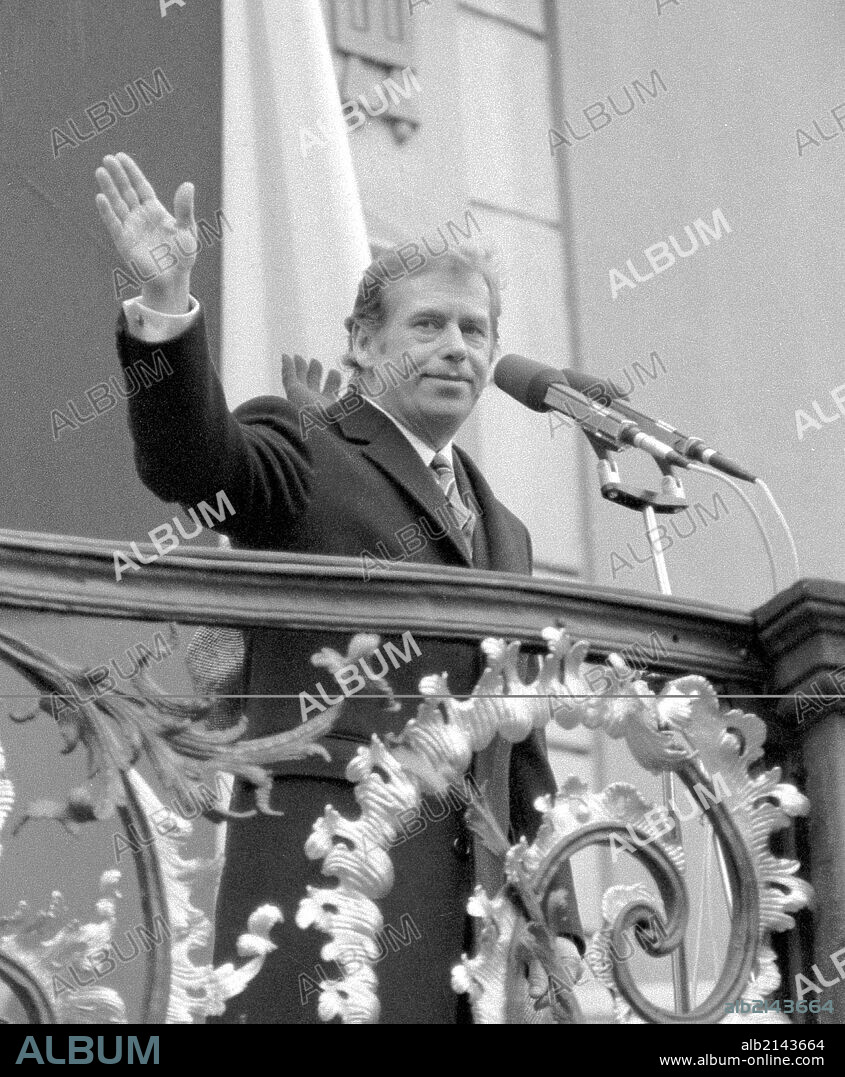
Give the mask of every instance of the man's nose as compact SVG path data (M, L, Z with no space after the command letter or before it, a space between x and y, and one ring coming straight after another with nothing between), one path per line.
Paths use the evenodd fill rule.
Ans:
M459 324L449 324L445 327L442 345L442 357L458 361L465 359L469 353Z

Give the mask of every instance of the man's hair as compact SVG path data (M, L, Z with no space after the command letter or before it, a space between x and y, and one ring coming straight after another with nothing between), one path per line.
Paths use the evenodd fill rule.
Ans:
M364 271L359 282L352 314L345 319L344 324L348 334L347 351L340 361L354 380L363 372L353 351L353 328L357 325L372 332L377 330L385 324L388 314L386 297L391 284L403 279L445 267L469 269L478 273L484 280L488 288L491 329L491 347L498 343L498 324L501 313L501 298L502 282L499 252L493 243L465 242L426 258L420 266L410 269L400 255L400 251L407 252L407 244L390 248L378 255Z

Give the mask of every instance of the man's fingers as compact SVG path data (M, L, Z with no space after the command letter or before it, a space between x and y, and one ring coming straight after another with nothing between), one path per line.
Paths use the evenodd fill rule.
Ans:
M296 388L296 377L293 357L288 354L281 355L282 367L282 384L289 399Z
M121 221L128 215L129 209L116 186L109 172L105 168L101 167L96 170L95 175L100 186L102 193L108 201L112 210Z
M177 227L182 227L192 231L196 227L194 217L194 185L189 182L183 182L177 190L174 197L174 216L176 220Z
M302 355L296 354L294 356L294 364L295 376L298 381L304 385L307 385L307 365L306 361Z
M295 401L303 399L304 380L301 375L300 364L304 361L299 357L285 353L281 355L282 369L282 382L287 398Z
M343 382L343 377L339 370L331 369L327 375L325 385L323 391L325 395L330 396L333 400L338 398Z
M307 368L306 381L308 388L316 393L320 393L322 378L322 365L318 360L312 359L309 363Z
M106 155L103 159L103 163L125 203L131 210L139 205L139 199L120 161L114 155Z
M156 200L155 191L136 162L126 153L121 152L116 155L124 170L141 203L150 200Z
M301 354L291 355L284 352L281 356L282 372L282 383L289 398L299 392L300 397L304 389L315 395L337 400L343 381L342 373L336 370L329 370L323 386L322 364L314 359L307 361Z
M121 236L123 230L121 220L114 211L109 200L104 194L101 193L96 195L96 202L98 210L102 220L109 232L113 241L117 244Z

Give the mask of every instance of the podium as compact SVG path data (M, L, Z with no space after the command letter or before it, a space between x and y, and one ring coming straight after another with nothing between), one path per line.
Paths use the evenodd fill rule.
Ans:
M137 782L124 786L136 814L123 807L111 815L81 793L92 772L83 755L93 743L70 738L67 716L51 702L74 673L106 667L106 673L87 680L93 698L136 692L130 661L146 651L145 670L164 697L194 705L183 661L187 645L197 626L295 634L319 628L339 640L361 632L385 635L410 631L417 641L443 641L475 651L488 638L519 641L529 655L545 651L544 629L564 628L570 639L590 641L589 660L599 663L613 652L641 663L654 684L692 674L708 679L724 705L755 712L767 725L765 765L775 766L810 799L810 815L775 836L775 853L801 860L801 873L816 891L815 907L798 913L796 929L774 936L784 997L795 997L796 975L822 984L804 998L832 1000L834 1013L794 1014L796 1022L835 1021L845 1008L845 973L841 973L845 927L845 584L803 579L753 613L586 584L409 564L363 574L352 559L183 547L116 580L112 542L9 531L0 532L0 682L6 703L0 730L0 824L0 915L11 916L20 900L28 903L13 925L0 928L0 978L11 986L18 1019L53 1020L58 1005L69 1022L82 992L79 955L70 995L43 990L39 969L25 964L35 911L67 906L67 916L98 923L131 923L125 935L148 943L153 922L155 943L139 946L136 957L147 969L118 963L96 987L111 990L110 1003L136 1020L162 1019L173 958L168 908L157 907L143 887L131 895L132 873L115 823L139 818L158 801L143 735L135 729L128 737L133 749L113 748L113 773L137 770ZM211 860L220 853L216 825L197 835ZM563 745L589 766L590 746L577 738ZM174 1020L198 1019L187 1002ZM116 872L120 872L120 916L116 918ZM199 916L212 911L193 893ZM162 722L150 742L168 735ZM172 750L186 751L188 733ZM259 935L273 925L255 923Z

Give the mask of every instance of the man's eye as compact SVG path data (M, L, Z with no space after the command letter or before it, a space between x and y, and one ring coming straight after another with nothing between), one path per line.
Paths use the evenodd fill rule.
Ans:
M423 318L417 320L416 325L422 328L436 328L438 323L432 318Z
M469 326L464 330L465 334L479 338L486 338L487 335L485 330L479 326Z

